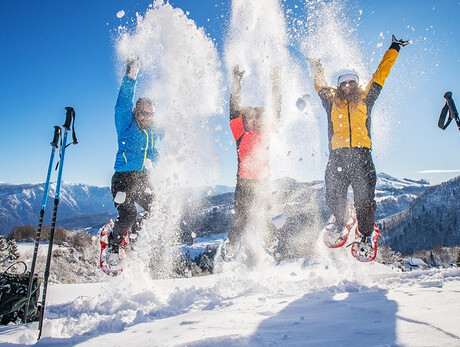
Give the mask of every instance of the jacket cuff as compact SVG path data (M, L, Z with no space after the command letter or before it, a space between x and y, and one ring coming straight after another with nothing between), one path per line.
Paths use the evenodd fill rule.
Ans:
M393 42L389 48L390 49L394 49L398 51L399 52L401 47L400 44L399 44L395 42L394 43Z

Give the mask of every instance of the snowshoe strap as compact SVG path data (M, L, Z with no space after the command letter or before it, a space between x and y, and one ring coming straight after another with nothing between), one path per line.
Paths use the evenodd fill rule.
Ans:
M14 263L9 266L8 267L3 273L4 274L8 274L8 270L18 264L22 264L24 267L24 272L23 270L22 275L23 273L24 275L27 270L27 266L25 262L23 261L19 261ZM10 275L15 275L11 273L10 273Z

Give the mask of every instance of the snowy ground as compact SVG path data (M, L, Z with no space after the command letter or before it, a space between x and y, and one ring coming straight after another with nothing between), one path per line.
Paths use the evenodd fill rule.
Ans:
M70 285L53 285L49 287L43 335L38 345L119 346L175 346L242 345L261 346L298 345L321 346L460 346L460 326L457 321L460 308L460 269L438 269L405 273L396 272L381 264L361 264L350 257L347 249L329 251L318 245L318 259L289 261L278 265L263 263L250 270L239 264L225 264L220 273L211 276L161 280L152 280L134 265L117 278L108 278L106 283ZM0 343L7 346L34 344L36 338L37 324L0 326Z

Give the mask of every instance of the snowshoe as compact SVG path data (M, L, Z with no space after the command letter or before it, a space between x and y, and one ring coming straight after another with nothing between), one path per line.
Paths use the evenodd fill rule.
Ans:
M348 220L345 226L339 226L334 216L331 217L328 223L323 231L323 241L325 245L329 248L337 248L341 247L345 244L352 229L357 227L356 212L352 203L350 205L348 212Z
M108 235L112 232L114 224L113 220L110 220L100 231L100 244L101 248L100 255L100 266L102 271L108 275L113 277L119 275L123 270L123 263L126 257L126 249L130 241L129 236L127 231L125 235L117 249L117 251L113 245L109 245L108 240Z
M356 227L355 235L355 239L360 241L356 241L350 244L351 246L351 252L353 256L358 260L362 262L371 262L376 258L377 254L377 244L380 233L379 229L376 223L374 223L374 229L373 233L369 236L363 236Z
M224 262L229 262L235 260L240 250L240 245L239 243L233 244L227 239L222 243L221 248L221 257Z
M269 240L264 242L264 249L267 254L271 256L276 260L279 260L281 257L281 252L282 252L280 240L275 236L272 236Z

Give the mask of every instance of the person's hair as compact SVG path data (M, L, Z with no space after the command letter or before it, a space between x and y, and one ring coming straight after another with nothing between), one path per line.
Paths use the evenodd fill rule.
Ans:
M153 101L149 98L145 97L140 97L142 98L137 99L135 108L138 109L142 108L145 105L154 105Z
M356 107L361 100L362 100L364 91L357 83L355 87L355 88L352 89L351 93L347 95L343 92L342 88L338 87L337 88L335 92L335 98L337 98L336 103L340 103L344 101L344 100L348 100L350 104L352 107Z

